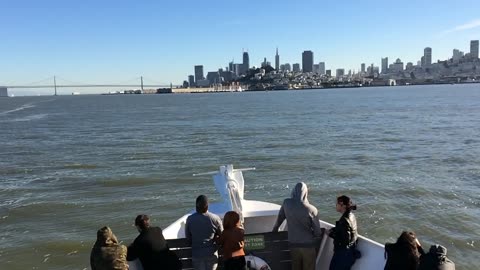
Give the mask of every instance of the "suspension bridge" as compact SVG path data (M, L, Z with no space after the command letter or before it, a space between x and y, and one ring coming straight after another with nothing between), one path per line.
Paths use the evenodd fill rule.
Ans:
M57 90L61 88L101 88L118 87L137 88L142 91L146 88L168 88L177 87L176 85L161 83L157 83L151 80L148 80L147 83L144 83L144 77L142 76L134 78L130 80L119 83L105 83L100 84L96 83L83 83L73 82L69 80L64 79L57 76L53 76L39 81L29 83L21 84L6 84L2 85L0 82L0 88L13 89L36 89L38 88L51 89L54 91L54 95L57 95ZM137 81L139 83L133 83L133 81Z

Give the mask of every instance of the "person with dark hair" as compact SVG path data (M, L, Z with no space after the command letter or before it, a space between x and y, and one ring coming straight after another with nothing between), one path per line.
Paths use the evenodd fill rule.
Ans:
M220 236L217 240L217 242L222 248L224 264L224 269L231 270L246 270L246 264L244 248L244 231L241 224L240 220L240 216L237 212L233 211L229 211L224 215L223 225L224 229Z
M181 263L176 255L171 251L169 249L160 227L150 227L150 219L148 215L138 215L135 220L135 225L140 234L128 248L127 260L131 261L138 258L140 261L144 270L162 269L175 270L181 269Z
M292 260L292 270L315 270L316 261L316 246L322 234L318 214L318 210L308 202L308 189L306 183L300 182L295 185L290 198L285 199L281 207L272 232L278 232L282 223L286 219L288 227L288 239L290 247L290 251Z
M185 235L192 249L192 262L194 270L216 270L218 262L216 240L223 230L222 222L220 217L208 211L208 198L204 195L199 195L196 200L196 212L188 217L185 226Z
M336 198L336 211L342 214L341 218L336 223L335 227L329 230L329 236L333 238L334 244L334 253L330 263L329 270L350 270L356 259L360 256L359 251L356 250L356 246L358 237L356 216L351 212L356 209L356 205L352 203L351 199L347 196L343 195Z
M126 259L127 253L127 249L124 245L120 245L116 237L112 231L109 227L103 227L97 231L97 239L91 251L90 260L91 270L129 270L128 264Z
M417 270L419 264L420 258L424 253L420 243L416 237L415 233L410 231L404 231L397 239L396 243L385 243L385 255L387 260L384 270Z
M447 256L447 249L440 245L431 245L429 252L424 255L420 257L420 261L418 270L455 270L455 265Z

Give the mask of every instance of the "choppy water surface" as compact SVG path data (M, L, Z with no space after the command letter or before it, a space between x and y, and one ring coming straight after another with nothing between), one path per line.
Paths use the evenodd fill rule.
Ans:
M247 198L280 203L297 181L305 181L310 187L310 200L319 210L322 219L333 223L338 217L335 208L335 196L345 193L352 196L359 205L357 213L360 233L382 243L395 240L403 229L415 230L425 246L435 243L444 244L459 269L477 269L480 261L480 85L436 86L216 94L103 96L28 97L0 99L0 269L89 269L89 251L95 240L97 228L108 224L126 245L137 235L132 221L138 213L152 214L154 224L164 227L191 209L196 196L202 193L217 199L210 177L192 177L193 173L215 170L221 164L232 163L237 167L256 166L258 171L245 173Z

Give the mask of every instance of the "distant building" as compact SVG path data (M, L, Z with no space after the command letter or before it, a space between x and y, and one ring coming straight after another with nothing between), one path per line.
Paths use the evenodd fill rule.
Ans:
M314 57L312 51L304 51L302 54L302 71L305 73L314 71L313 70Z
M280 69L280 58L278 52L278 46L276 50L275 61L275 70L279 71Z
M329 77L331 77L331 70L326 70L326 75Z
M461 51L457 49L454 49L453 52L452 59L454 62L458 62L464 55L465 54Z
M345 74L345 70L343 69L337 69L336 72L336 78L339 78L344 76Z
M388 73L388 57L383 58L381 59L382 67L382 71L380 71L384 74Z
M221 80L222 83L231 81L237 77L236 74L231 71L219 71Z
M294 65L293 63L293 72L300 72L300 64L299 63L295 63Z
M429 67L427 66L431 66L432 62L432 49L430 47L426 47L424 50L424 66Z
M242 69L240 73L241 74L246 74L248 71L250 67L249 60L249 56L248 52L243 52L243 62Z
M412 62L408 62L406 65L406 70L412 70L413 68L413 63Z
M315 73L319 73L319 64L314 64L313 67L313 72Z
M0 87L0 97L8 97L8 89L5 87Z
M237 77L241 75L242 75L244 65L242 64L244 63L240 64L237 63L233 65L233 69L232 71Z
M206 78L209 82L210 85L221 83L222 83L221 79L220 72L216 71L218 72L208 72L207 74L207 78Z
M205 79L204 76L203 65L197 65L194 67L195 79L195 84L199 85L198 84L198 83L200 80L204 80Z
M199 87L206 87L210 86L210 84L209 80L205 79L201 79L203 80L197 80L196 82L196 86Z
M325 62L320 62L319 65L319 73L320 75L324 75L326 70L325 69Z
M398 58L391 66L391 72L400 73L398 72L403 72L404 68L404 63Z
M479 57L479 40L472 40L470 44L470 57L474 59L478 59Z
M287 63L283 65L284 67L284 71L286 71L290 72L292 69L291 70L291 65L288 63Z
M195 86L195 82L194 75L189 75L188 78L189 87L193 87Z
M367 64L363 63L361 65L361 73L365 73L366 71L366 65Z
M268 66L272 66L271 63L272 62L267 61L267 58L265 57L263 62L262 62L260 66L262 67L260 68L264 68Z

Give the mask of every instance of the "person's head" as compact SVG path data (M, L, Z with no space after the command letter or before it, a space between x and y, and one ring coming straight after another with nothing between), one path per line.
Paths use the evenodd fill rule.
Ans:
M308 202L308 190L307 186L304 182L301 182L297 183L292 191L292 195L291 193L292 199L303 202Z
M225 230L234 228L240 226L240 216L237 212L233 211L230 211L226 213L223 220L223 226Z
M403 231L401 235L399 236L397 240L396 245L400 247L401 251L402 249L404 253L407 253L404 255L411 255L416 258L419 258L420 255L418 251L418 247L419 243L418 241L415 233L411 231Z
M336 211L342 213L344 213L348 211L356 210L357 208L357 207L348 196L344 195L337 197L336 207Z
M150 219L148 215L147 215L141 214L143 215L138 215L135 220L135 225L138 231L141 232L150 227Z
M208 210L208 199L205 195L201 195L197 197L196 202L196 211L199 213L206 213Z
M104 227L103 227L97 231L97 239L95 243L96 246L108 246L119 243L116 237L113 233L111 229L107 226L106 226Z

